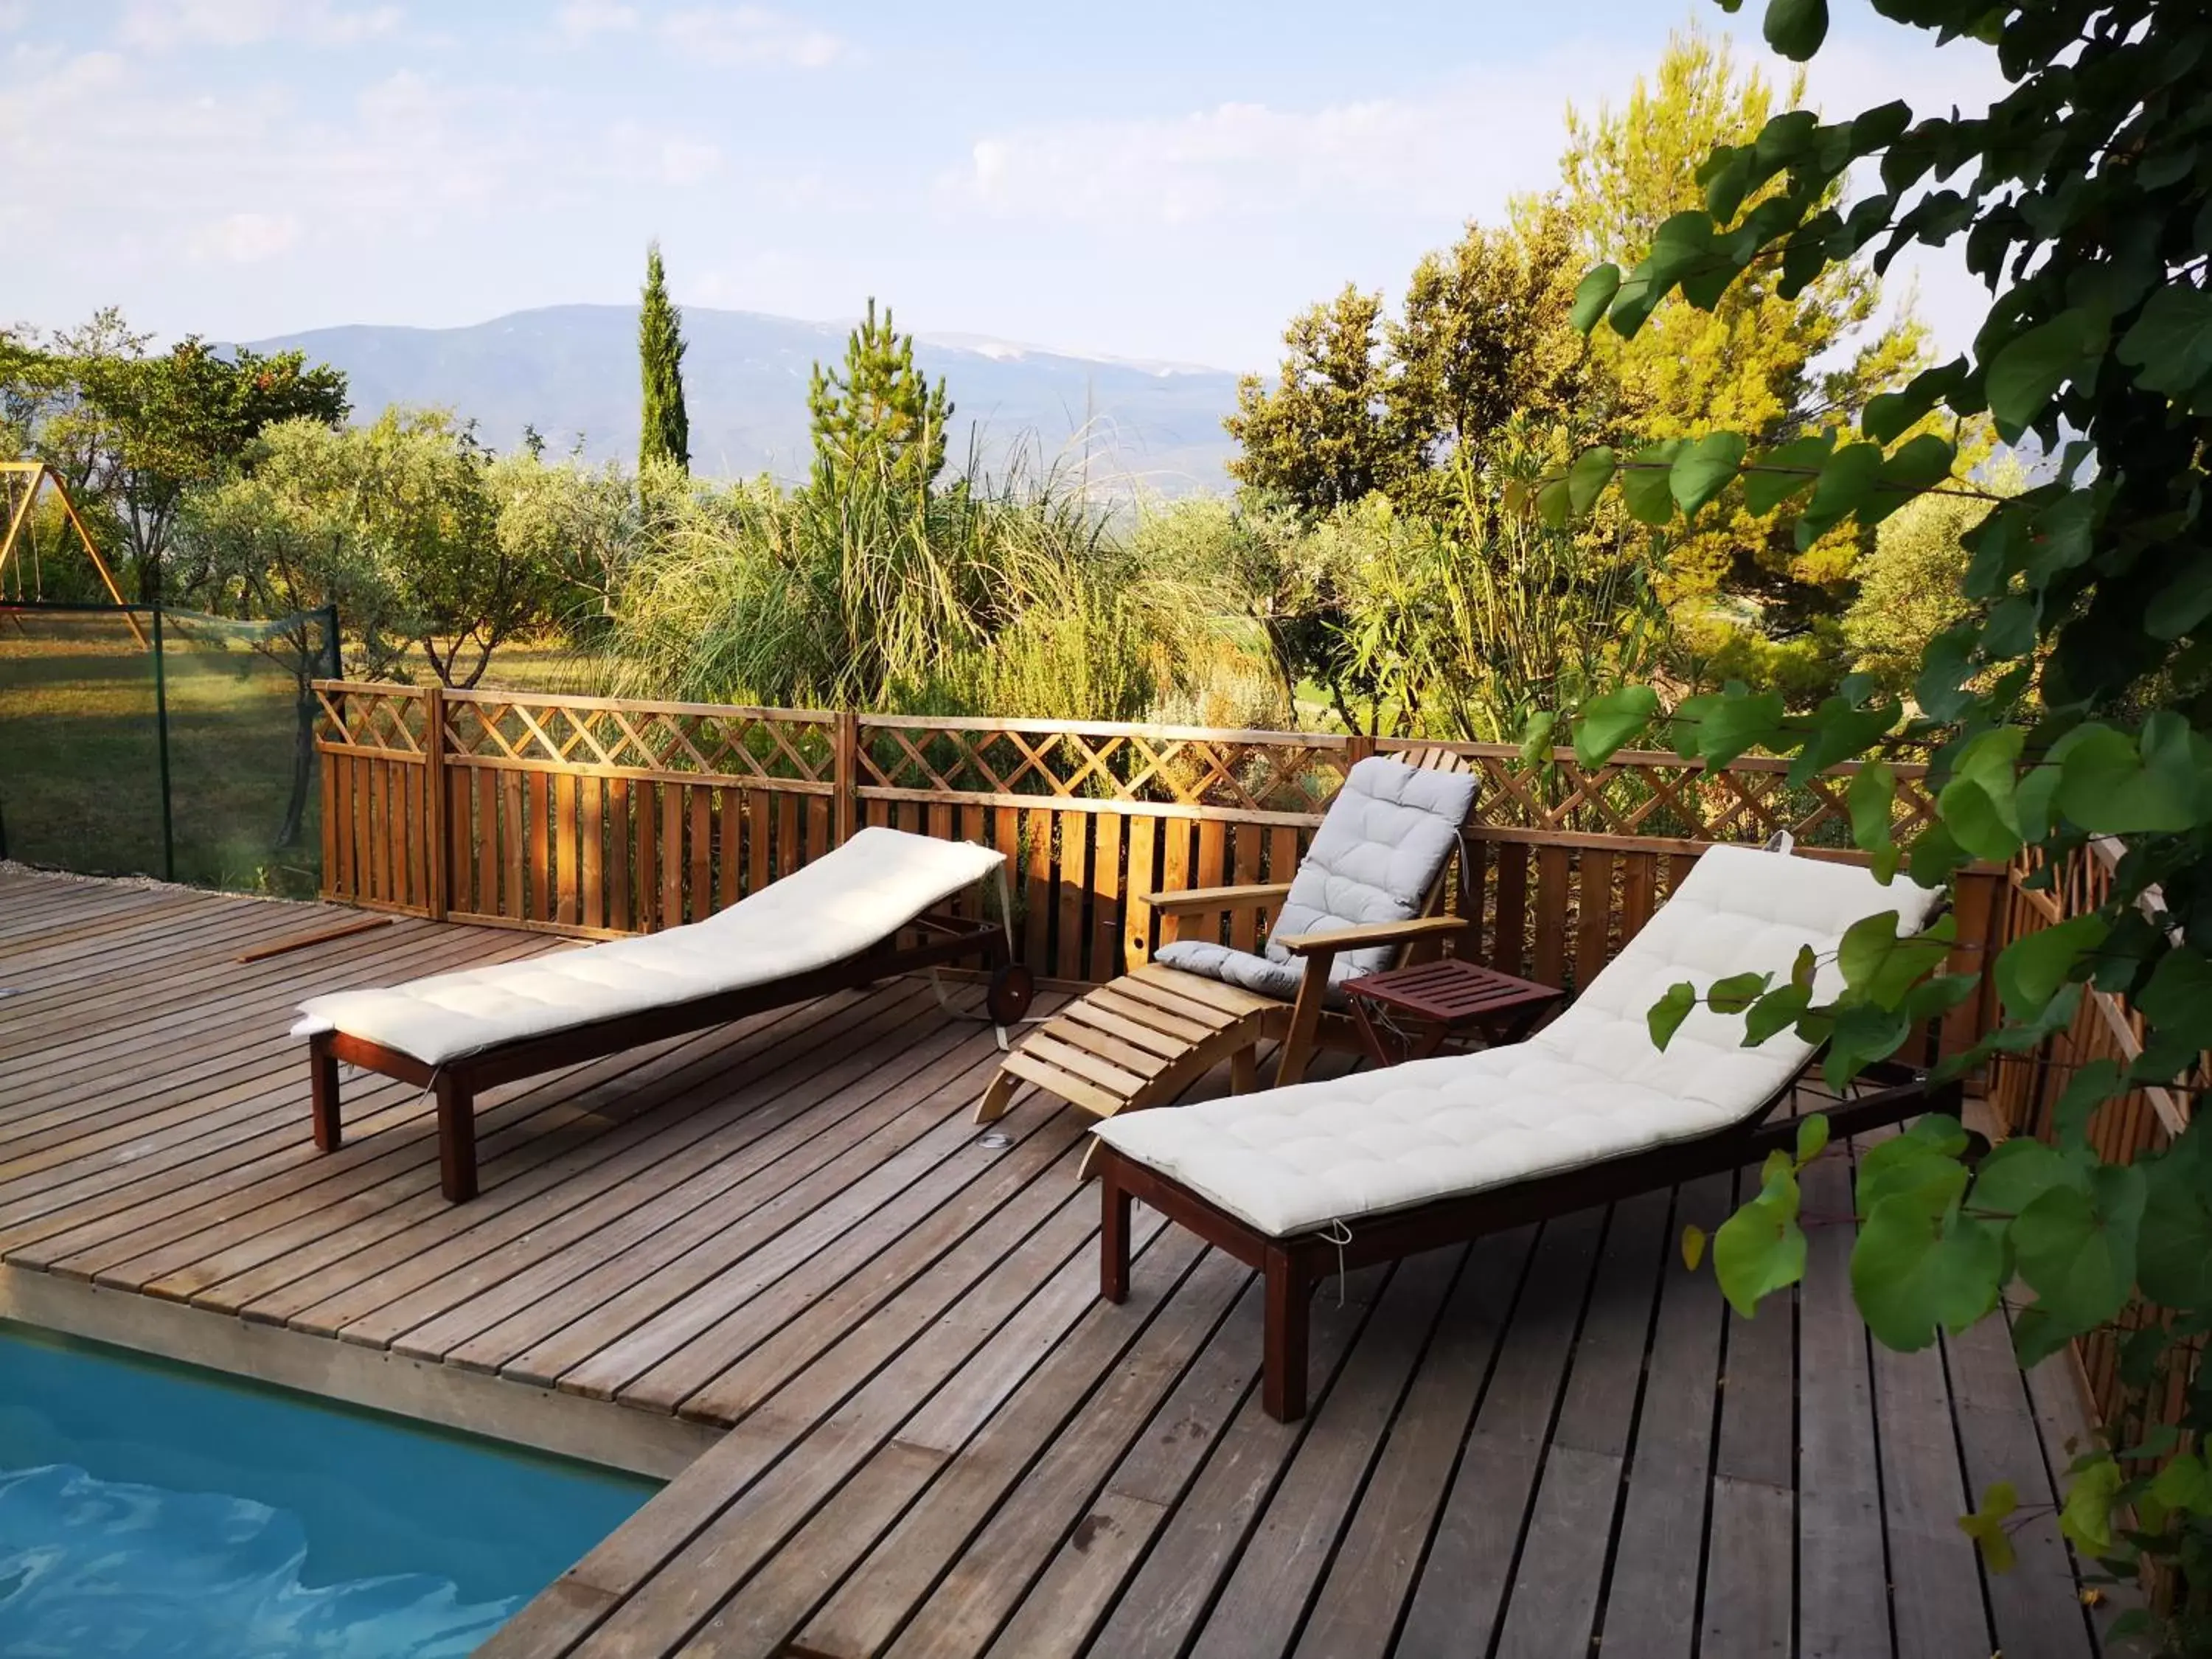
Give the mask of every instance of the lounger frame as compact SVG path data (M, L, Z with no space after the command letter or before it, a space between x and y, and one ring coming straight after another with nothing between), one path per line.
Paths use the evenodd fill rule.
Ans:
M1128 1292L1132 1200L1143 1202L1264 1275L1263 1407L1278 1421L1295 1421L1306 1413L1309 1305L1316 1285L1336 1273L1443 1247L1762 1161L1774 1150L1795 1148L1797 1120L1771 1116L1796 1085L1795 1078L1749 1118L1719 1133L1536 1178L1351 1221L1345 1243L1321 1231L1273 1237L1103 1141L1097 1145L1095 1167L1102 1197L1101 1294L1105 1302L1122 1303ZM1938 1081L1900 1066L1885 1065L1866 1073L1882 1086L1827 1111L1832 1137L1839 1139L1933 1112L1957 1112L1964 1089L1958 1079Z
M342 1061L435 1091L441 1190L450 1201L463 1202L477 1194L474 1097L483 1089L843 990L862 988L888 977L975 957L987 969L1000 969L1010 961L1010 944L1001 921L927 912L900 931L919 930L921 939L902 947L892 939L851 957L796 975L515 1040L434 1066L401 1051L338 1030L319 1032L309 1038L313 1144L326 1153L342 1145L338 1065Z

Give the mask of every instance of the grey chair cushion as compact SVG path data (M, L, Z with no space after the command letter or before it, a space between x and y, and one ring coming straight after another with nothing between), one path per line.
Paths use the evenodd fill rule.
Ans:
M1418 915L1454 850L1474 804L1479 779L1474 775L1417 769L1385 757L1371 757L1354 765L1301 862L1261 957L1202 940L1178 941L1163 947L1154 957L1158 963L1286 1000L1295 996L1304 966L1274 939ZM1400 951L1394 945L1340 953L1331 964L1331 986L1389 966Z

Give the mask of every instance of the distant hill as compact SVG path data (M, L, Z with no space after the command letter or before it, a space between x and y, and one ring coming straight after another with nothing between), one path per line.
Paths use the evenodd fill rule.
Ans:
M298 348L347 372L357 419L372 417L391 403L447 405L477 422L485 441L505 449L534 425L555 452L567 451L580 434L585 454L595 459L635 459L640 408L634 307L576 304L520 312L470 326L441 330L356 324L250 342L258 350ZM920 337L916 362L946 381L956 410L951 452L963 455L972 423L980 425L987 454L1032 431L1050 454L1072 443L1089 420L1094 477L1130 472L1164 494L1222 487L1231 447L1220 420L1233 407L1236 375L1217 369L1076 356L969 336ZM811 364L840 358L849 325L686 307L685 379L695 471L726 476L803 476L809 453L805 396Z

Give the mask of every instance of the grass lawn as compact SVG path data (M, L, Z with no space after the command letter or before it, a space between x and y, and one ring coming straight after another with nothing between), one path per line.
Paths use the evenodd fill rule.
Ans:
M0 844L11 859L90 874L163 875L161 794L153 660L116 616L51 613L0 621ZM319 788L311 781L300 830L289 846L277 844L292 789L296 713L294 683L285 665L234 640L223 645L172 627L164 652L176 879L194 884L299 896L313 895L319 881ZM596 690L599 672L594 659L556 642L502 648L485 678L486 687L568 692ZM411 653L398 677L428 678L419 653Z
M52 617L0 624L0 831L10 858L94 874L163 874L161 768L152 657L115 617ZM235 890L312 895L319 878L319 801L311 785L301 829L289 847L276 844L292 791L296 713L293 681L283 665L238 643L220 650L173 638L165 652L176 878Z

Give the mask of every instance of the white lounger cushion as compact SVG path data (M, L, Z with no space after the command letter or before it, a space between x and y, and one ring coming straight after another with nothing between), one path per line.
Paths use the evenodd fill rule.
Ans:
M921 914L1000 868L1004 855L991 848L870 826L838 848L705 921L539 957L428 977L389 988L331 994L303 1002L295 1036L336 1029L403 1052L434 1066L513 1041L788 978L840 961L878 944Z
M1724 845L1709 849L1654 918L1557 1020L1524 1042L1241 1097L1110 1118L1092 1131L1119 1151L1190 1188L1271 1236L1282 1237L1547 1175L1715 1132L1752 1115L1797 1072L1812 1052L1792 1031L1746 1048L1741 1019L1696 1008L1662 1052L1652 1045L1645 1015L1669 985L1686 979L1703 991L1714 979L1752 969L1785 979L1802 945L1823 956L1816 1000L1841 988L1832 955L1844 930L1861 917L1895 909L1900 933L1924 927L1941 896L1901 878L1885 889L1863 867Z

